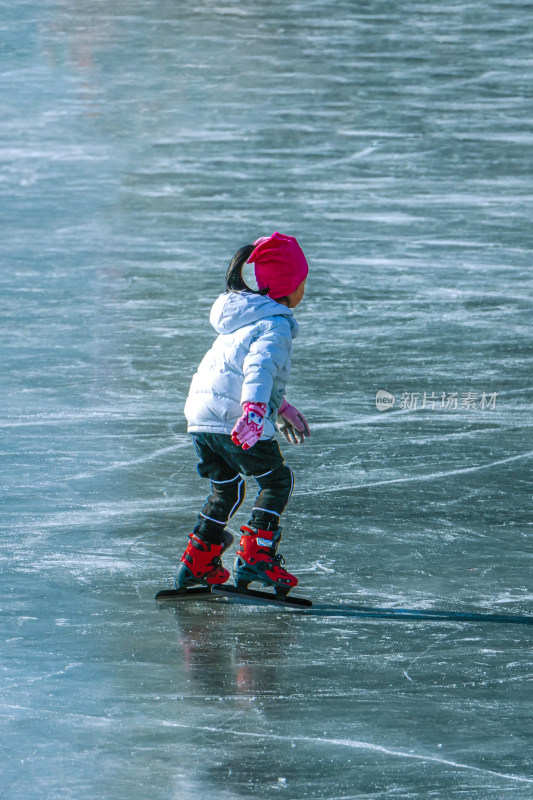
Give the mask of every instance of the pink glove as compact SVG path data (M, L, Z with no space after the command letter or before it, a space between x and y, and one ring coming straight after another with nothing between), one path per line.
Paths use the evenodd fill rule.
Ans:
M284 397L283 402L278 411L278 428L286 440L291 443L298 444L303 443L306 436L310 436L310 430L307 422L304 416L293 406L288 403Z
M231 434L232 441L237 445L242 445L243 450L250 449L260 438L263 431L263 419L267 410L267 406L265 403L251 402L245 402L242 404L243 410L243 414L234 427Z

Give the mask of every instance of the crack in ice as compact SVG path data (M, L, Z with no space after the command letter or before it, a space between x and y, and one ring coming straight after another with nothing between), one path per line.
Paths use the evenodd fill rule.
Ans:
M388 485L398 483L405 483L415 481L426 481L455 475L473 472L485 469L523 459L529 458L533 456L533 451L529 451L524 453L484 464L444 471L439 471L427 474L415 475L365 483L344 485L337 485L327 488L315 488L308 490L295 490L292 495L301 495L331 493L341 491L353 490L383 485Z
M533 779L525 777L496 771L430 755L424 755L412 752L407 752L359 740L301 736L287 736L268 733L260 733L222 729L218 726L191 726L184 723L174 723L166 721L163 725L169 727L188 728L193 727L199 730L227 735L279 740L290 742L306 742L340 746L369 751L399 758L413 759L480 773L491 776L522 783L533 784Z

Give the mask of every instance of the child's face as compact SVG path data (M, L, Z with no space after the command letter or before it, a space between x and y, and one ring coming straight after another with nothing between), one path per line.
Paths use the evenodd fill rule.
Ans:
M305 286L306 278L301 284L300 284L296 290L287 297L288 302L287 304L289 308L295 308L302 300L304 296L305 290Z

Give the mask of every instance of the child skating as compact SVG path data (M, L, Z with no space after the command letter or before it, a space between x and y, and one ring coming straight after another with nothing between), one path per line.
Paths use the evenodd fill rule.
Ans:
M294 475L285 463L275 436L278 428L291 443L301 443L310 433L305 417L285 400L285 387L290 374L292 342L299 330L292 311L302 300L308 271L307 261L295 238L277 232L239 249L230 263L226 276L226 291L214 302L209 320L219 335L201 362L193 378L185 407L185 414L199 460L198 473L211 481L211 492L202 510L176 573L176 588L181 590L200 585L224 584L231 575L222 565L221 556L234 540L225 525L242 504L245 496L245 476L254 477L259 487L248 524L241 527L241 537L233 571L236 587L245 589L254 581L273 587L277 595L285 596L299 581L283 567L284 559L277 551L281 535L280 519L292 492ZM258 291L246 286L242 273L245 263L253 263Z

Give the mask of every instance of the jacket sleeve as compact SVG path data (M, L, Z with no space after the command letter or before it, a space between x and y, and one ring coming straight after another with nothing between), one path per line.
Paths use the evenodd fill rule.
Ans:
M268 327L254 338L243 363L244 378L241 396L241 403L254 401L268 404L272 393L274 380L290 358L292 347L292 339L288 323L279 323Z

